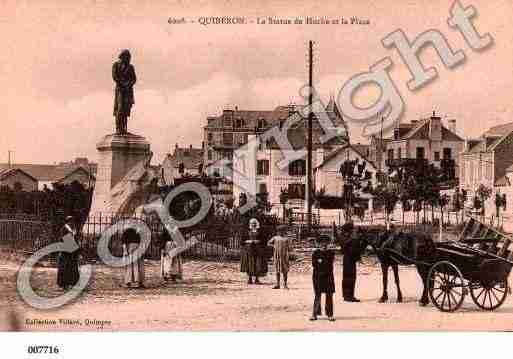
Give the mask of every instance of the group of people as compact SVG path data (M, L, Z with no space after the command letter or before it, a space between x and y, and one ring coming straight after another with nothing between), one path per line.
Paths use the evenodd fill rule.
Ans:
M286 234L287 227L282 225L277 227L276 233L270 239L262 233L259 221L255 218L249 220L247 234L242 236L240 270L248 275L248 284L261 284L260 278L267 275L268 271L269 246L274 250L272 255L276 276L276 282L273 289L288 288L288 274L290 266L291 243ZM327 247L333 239L327 235L319 235L313 238L315 246L311 256L312 270L312 279L314 295L312 315L309 320L317 320L318 316L322 314L321 305L322 294L325 294L325 313L330 321L334 321L333 296L335 292L334 266L335 256L335 251ZM343 253L343 268L342 293L344 301L351 302L360 302L355 296L355 289L357 270L357 263L361 258L362 250L358 235L350 221L341 227L341 233L334 233L335 241L341 245ZM128 228L121 234L121 240L123 247L123 257L128 262L124 268L123 286L130 288L144 288L145 275L143 255L138 258L133 257L141 242L140 234L133 228ZM161 256L160 276L165 281L175 282L182 279L182 256L175 253L176 245L167 231L163 231L160 242ZM60 252L58 259L57 285L66 290L74 286L79 280L78 260L79 250L72 252ZM72 224L73 217L66 217L65 223L61 231L61 237L63 241L74 237L76 233Z
M144 264L144 256L140 256L139 258L133 257L140 244L141 240L140 236L136 229L132 228L128 228L123 233L121 237L121 241L123 245L123 256L126 261L124 276L123 281L123 286L129 288L144 288L145 275ZM182 255L175 254L176 244L172 239L168 232L164 230L161 235L159 244L161 256L160 263L160 276L165 283L169 281L173 283L183 279Z
M272 288L281 289L281 276L283 276L283 289L289 289L287 284L289 265L289 256L290 246L288 238L285 236L286 226L278 226L276 235L269 240L264 236L260 230L260 222L255 218L249 219L249 232L247 237L242 236L241 251L241 272L247 273L248 279L248 284L261 284L259 277L267 275L268 269L268 253L267 249L269 246L273 247L273 257L275 266L276 278L276 285Z
M322 294L325 294L325 313L330 321L334 321L333 296L335 292L334 266L335 254L334 250L327 248L332 239L327 235L319 235L316 240L316 247L312 254L312 264L313 270L312 277L314 293L314 302L312 315L309 320L315 321L322 314L321 307ZM354 229L352 222L347 222L342 228L341 234L335 233L335 240L342 246L343 258L342 294L345 302L361 302L355 296L355 291L357 271L357 262L361 260L362 248L358 234Z
M128 288L144 288L145 277L144 256L136 257L136 252L141 242L141 237L137 230L133 228L127 228L121 235L121 240L123 251L123 257L126 262L124 268L124 272L122 286ZM160 276L165 281L175 282L183 279L182 256L174 253L176 245L167 231L165 229L160 238L161 263L160 270ZM79 248L71 252L59 252L57 259L57 284L64 290L68 290L77 284L79 280ZM62 242L69 240L73 240L77 233L73 224L73 217L67 216L65 220L64 224L60 231L59 236Z
M251 218L249 222L249 235L243 238L241 249L241 271L248 275L248 284L261 284L259 277L266 276L268 269L267 260L268 256L265 248L269 246L273 248L273 259L276 276L276 283L273 289L281 289L281 279L283 279L283 288L288 289L289 258L291 250L289 239L285 235L287 226L278 226L276 235L267 242L260 229L260 224L256 218ZM334 266L335 252L327 246L333 239L327 235L318 235L314 240L315 248L312 253L312 277L314 296L313 312L310 320L317 320L322 311L321 306L322 294L325 294L325 313L330 321L334 321L333 296L335 292ZM358 235L355 231L352 222L347 222L341 229L341 234L335 233L335 241L341 245L343 253L343 268L342 291L344 302L361 302L355 296L355 290L357 271L357 263L361 258L362 250Z

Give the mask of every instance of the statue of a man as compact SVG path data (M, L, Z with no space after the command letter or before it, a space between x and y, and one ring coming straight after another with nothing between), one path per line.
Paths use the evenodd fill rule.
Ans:
M134 103L134 96L133 87L136 82L136 77L135 70L132 64L130 64L131 56L129 50L124 49L119 56L119 60L113 64L112 73L113 80L116 84L115 91L114 110L113 115L115 116L116 124L116 134L127 134L127 121L130 114L131 108Z

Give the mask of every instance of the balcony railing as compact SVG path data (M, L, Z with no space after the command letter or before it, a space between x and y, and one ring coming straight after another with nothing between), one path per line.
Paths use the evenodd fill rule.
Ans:
M396 167L409 166L413 166L426 165L427 163L427 159L406 158L402 158L400 159L386 159L385 164L389 167Z

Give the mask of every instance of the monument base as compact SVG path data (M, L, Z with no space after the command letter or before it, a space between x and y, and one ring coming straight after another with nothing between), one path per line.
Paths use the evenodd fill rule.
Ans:
M116 134L111 134L104 137L97 145L99 155L94 192L89 217L103 215L109 216L124 215L130 215L134 205L134 196L139 196L151 179L148 171L152 155L149 142L142 136L129 133L124 135Z

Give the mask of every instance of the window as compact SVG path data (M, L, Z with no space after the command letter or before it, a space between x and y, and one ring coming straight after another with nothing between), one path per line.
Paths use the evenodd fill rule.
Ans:
M179 168L178 172L181 174L183 174L185 171L185 167L183 162L179 164Z
M207 137L207 141L208 143L212 143L213 139L213 135L212 133L208 133Z
M403 149L399 148L397 150L397 158L400 159L402 158L402 150Z
M238 128L242 128L244 124L243 120L241 119L237 119L235 123L235 127Z
M304 199L305 197L305 184L297 183L292 183L288 185L288 198L291 199Z
M492 179L492 165L488 162L486 162L486 167L485 165L486 171L486 180L487 180L491 181Z
M257 175L265 175L265 176L269 175L269 160L258 160L257 163Z
M224 127L231 127L233 126L233 122L232 119L226 119L225 117L224 122Z
M284 124L285 124L285 120L284 119L280 119L279 122L279 128L282 129Z
M394 158L394 151L393 149L389 149L387 152L387 159L389 160L393 160Z
M400 133L399 128L395 128L394 131L394 139L397 140L400 138Z
M292 176L304 176L306 173L306 164L305 160L299 159L294 161L289 164L289 175Z
M417 147L416 150L416 158L419 159L423 159L425 158L425 154L424 147Z
M266 127L266 123L265 119L259 119L257 125L258 129L262 129Z
M434 161L440 161L440 153L439 151L435 151L434 154Z
M223 133L223 144L226 146L232 146L233 144L233 133Z
M265 183L260 183L259 186L259 193L264 194L262 193L267 193L267 187Z
M451 148L444 148L443 151L443 159L451 159L452 157L452 152Z
M212 160L212 159L213 155L212 157L212 152L210 149L207 153L207 156L208 160Z

